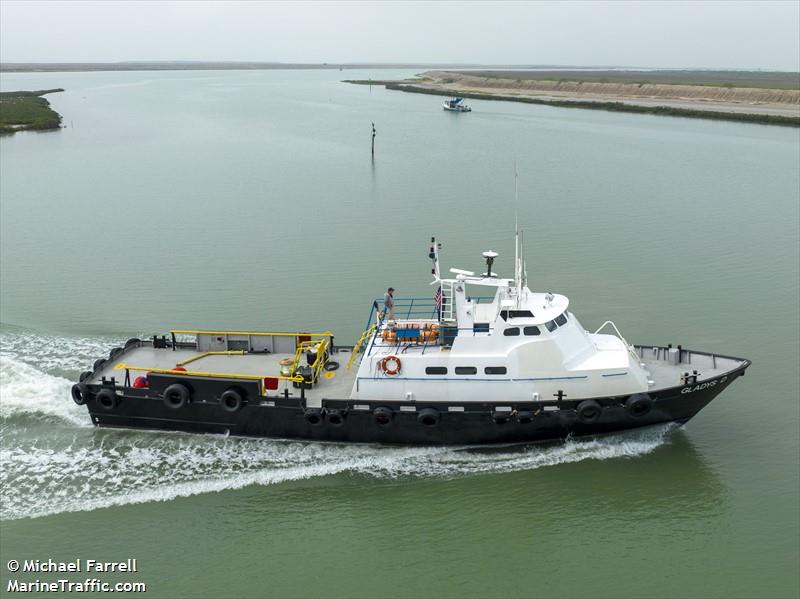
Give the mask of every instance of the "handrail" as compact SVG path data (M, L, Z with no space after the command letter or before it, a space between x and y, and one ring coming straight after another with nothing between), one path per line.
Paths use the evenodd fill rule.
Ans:
M374 333L378 326L378 322L371 325L366 329L355 343L346 367L347 371L351 370L353 364L365 341Z
M637 362L640 361L640 357L636 353L633 347L627 341L621 333L613 321L607 320L596 330L594 334L598 334L602 329L609 325L612 327L619 339L623 341L629 353L635 357Z
M316 381L326 361L325 356L329 346L328 340L323 338L322 340L304 342L299 344L296 349L294 361L291 368L293 372L298 368L304 352L312 347L316 347L317 355L314 362L310 366L312 369L312 382Z
M271 332L225 331L201 330L187 330L176 329L168 331L172 334L190 334L235 335L268 336L299 336L322 337L334 337L333 333L329 331L319 333L301 332Z
M243 355L246 353L242 350L233 350L229 351L210 351L201 353L195 356L183 361L179 363L180 367L190 363L201 359L211 355Z

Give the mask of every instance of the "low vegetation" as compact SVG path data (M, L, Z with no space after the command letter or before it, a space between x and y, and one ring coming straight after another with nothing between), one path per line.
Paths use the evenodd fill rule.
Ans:
M42 96L51 93L65 91L59 88L47 90L0 92L0 134L12 134L17 131L26 130L50 130L60 128L62 117L50 107L49 102Z
M566 82L577 82L633 84L687 85L711 87L777 89L796 90L800 89L800 72L756 71L652 70L619 70L597 71L584 70L552 71L537 70L523 71L486 71L472 70L457 72L462 75L503 79L530 80Z
M393 81L348 80L347 83L376 85L383 84L386 89L450 97L454 95L471 99L498 100L570 108L594 109L619 112L654 114L659 115L709 119L800 127L800 118L789 116L694 109L668 106L646 106L613 101L563 100L531 98L523 96L453 90L439 90Z

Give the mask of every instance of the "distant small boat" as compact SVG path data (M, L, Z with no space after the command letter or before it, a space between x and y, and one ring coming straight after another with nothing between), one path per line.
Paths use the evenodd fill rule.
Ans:
M460 97L455 97L450 100L445 101L443 104L443 109L447 111L464 112L471 112L471 108L468 105L464 104L464 98Z

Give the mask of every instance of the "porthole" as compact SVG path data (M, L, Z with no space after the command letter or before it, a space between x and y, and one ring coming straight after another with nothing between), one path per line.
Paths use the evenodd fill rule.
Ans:
M486 368L485 366L484 371L486 375L505 375L507 372L507 368L503 366L491 366Z
M455 375L473 375L477 374L477 368L472 366L463 366L459 367L455 367Z

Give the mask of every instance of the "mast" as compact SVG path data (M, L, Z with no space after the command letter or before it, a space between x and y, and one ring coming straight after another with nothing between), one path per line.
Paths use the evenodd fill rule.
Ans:
M517 308L520 308L521 295L523 283L523 273L521 243L521 237L518 219L518 175L516 161L514 163L514 179L515 201L515 278L516 298Z

